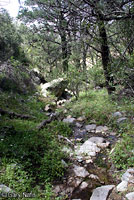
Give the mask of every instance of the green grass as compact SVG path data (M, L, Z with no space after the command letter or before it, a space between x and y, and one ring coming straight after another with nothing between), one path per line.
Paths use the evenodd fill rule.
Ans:
M50 182L58 178L62 177L65 171L62 161L67 156L61 151L62 145L58 140L58 134L62 135L67 136L71 134L71 130L68 125L61 122L54 121L48 125L42 130L39 131L36 127L43 120L48 118L43 111L46 104L45 99L41 102L37 97L31 96L24 96L14 95L6 93L2 93L0 97L0 107L8 111L11 111L22 114L27 114L34 117L34 119L26 120L19 119L15 118L10 119L8 116L0 116L0 147L1 151L0 160L1 158L0 167L0 180L1 184L4 184L14 190L17 194L21 194L24 192L28 193L32 192L36 195L37 199L43 198L46 200L52 199L53 194L50 188Z
M78 117L84 115L86 118L88 123L92 122L94 119L98 125L108 125L110 121L110 117L112 112L116 111L116 103L109 98L107 94L106 90L95 91L91 90L92 91L88 91L88 94L84 93L81 93L78 101L73 100L71 103L67 104L67 108L69 111L70 112L66 114L70 114L74 117Z

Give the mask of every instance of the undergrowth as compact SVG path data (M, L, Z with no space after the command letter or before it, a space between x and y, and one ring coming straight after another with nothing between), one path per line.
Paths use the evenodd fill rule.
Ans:
M0 159L1 157L0 168L0 182L5 185L9 187L19 195L19 199L23 199L23 193L35 195L34 199L38 199L42 198L46 200L54 199L51 187L51 183L54 179L58 179L62 177L65 171L64 166L62 160L66 158L66 154L61 151L62 145L58 140L58 135L67 136L71 134L71 130L68 125L61 122L54 121L48 125L43 129L39 131L36 127L43 120L48 118L43 111L46 102L42 102L36 97L14 95L6 93L2 93L0 97L0 107L3 109L21 114L27 114L33 117L33 119L25 120L14 118L11 119L7 116L0 116L0 146L1 152Z

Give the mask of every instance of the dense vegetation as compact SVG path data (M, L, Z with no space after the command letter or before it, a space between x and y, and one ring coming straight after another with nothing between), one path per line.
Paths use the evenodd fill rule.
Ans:
M117 169L126 169L134 166L133 146L134 138L133 132L134 128L134 107L133 103L134 91L134 37L133 33L134 25L134 2L131 0L114 0L109 1L101 0L78 0L71 1L53 0L24 0L25 4L21 7L18 19L18 23L13 21L7 12L1 9L0 16L0 104L0 140L1 158L0 167L0 182L10 187L19 194L26 192L35 194L37 199L43 198L44 200L55 199L51 190L51 183L55 180L61 179L65 172L65 168L63 160L68 160L66 154L61 151L64 144L58 140L58 135L70 138L72 129L66 124L61 121L56 120L47 125L41 130L37 128L40 122L49 118L44 111L46 105L58 100L53 95L46 98L41 96L39 84L35 84L30 75L31 70L36 68L47 81L62 77L66 80L68 84L67 88L72 92L73 96L70 103L65 104L65 107L55 108L61 118L70 115L74 117L85 116L85 123L91 123L95 121L97 125L107 125L122 138L115 146L115 150L109 157ZM119 126L112 117L112 113L116 111L126 112L128 117L127 122ZM24 119L20 117L15 117L13 113L17 113L21 115L28 115L29 119ZM7 111L6 115L2 113L1 109ZM65 108L68 110L64 113Z

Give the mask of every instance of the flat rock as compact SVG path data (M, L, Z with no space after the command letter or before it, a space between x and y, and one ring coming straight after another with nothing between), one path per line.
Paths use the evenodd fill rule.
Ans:
M131 168L127 170L122 176L121 180L123 181L127 181L129 183L133 183L134 185L134 168Z
M94 132L96 128L96 124L89 124L91 125L86 125L85 128L88 132Z
M109 194L115 186L113 185L105 185L107 186L102 186L97 188L93 190L93 193L90 199L91 200L107 200L107 199L109 195Z
M134 200L134 192L131 192L127 194L126 195L127 200Z
M115 118L120 117L122 117L121 111L120 113L119 111L114 113L111 115Z
M73 165L73 171L75 175L75 176L84 178L89 175L88 171L83 167L75 165Z
M62 120L64 121L63 122L71 124L72 124L77 120L74 118L66 118Z
M76 155L85 156L96 156L96 153L99 152L100 152L100 148L97 147L97 145L89 140L85 141L80 147L77 147L75 151Z
M119 124L124 122L128 119L126 117L122 117L118 119L117 120L118 125Z
M128 182L127 181L123 181L119 184L118 184L116 188L118 192L122 192L126 191L128 186Z
M97 126L96 131L96 133L104 133L108 131L109 130L107 126Z

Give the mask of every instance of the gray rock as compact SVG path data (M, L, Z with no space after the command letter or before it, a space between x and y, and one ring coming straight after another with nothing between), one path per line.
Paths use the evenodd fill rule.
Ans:
M129 183L133 183L134 185L134 169L132 168L131 168L127 170L122 176L121 180L123 181L127 181Z
M82 126L82 124L81 124L77 122L76 121L76 125L75 123L76 127L81 128Z
M84 129L80 130L82 129L77 129L74 134L76 140L78 138L83 138L87 135L87 131Z
M77 147L75 151L76 155L85 156L96 156L96 153L99 152L100 152L100 148L97 147L97 145L89 140L85 141L80 147Z
M109 130L107 126L97 126L96 131L96 133L105 133Z
M96 124L89 124L91 125L86 125L85 128L88 132L91 132L95 131L96 128Z
M118 192L122 192L126 191L128 186L128 182L127 181L123 181L119 184L118 184L116 188Z
M13 192L12 189L3 184L1 184L0 187L0 192L6 193L10 193Z
M106 140L102 137L92 137L88 140L96 144L100 143L104 143L105 141Z
M83 167L75 165L73 165L73 171L77 177L81 177L84 178L88 176L89 174L87 170Z
M113 185L105 185L107 186L103 186L96 188L97 189L93 190L93 193L90 199L91 200L107 200L107 199L109 195L109 194L115 186Z
M90 173L89 178L96 180L99 180L99 177L97 175L91 174Z
M85 116L80 116L82 117L78 117L77 120L77 121L81 122L85 120L86 119Z
M122 114L120 112L116 112L111 115L115 118L120 117L122 117Z
M88 187L88 183L85 181L81 183L80 188L82 190L86 189Z
M99 147L101 148L105 148L109 146L110 143L107 141L102 137L92 137L88 140L94 143Z
M118 119L117 120L118 125L119 124L124 122L128 119L126 117L122 117Z
M129 200L134 200L134 192L129 192L131 193L126 194L126 198Z
M66 118L62 120L64 121L63 122L71 124L72 124L77 120L74 118Z

